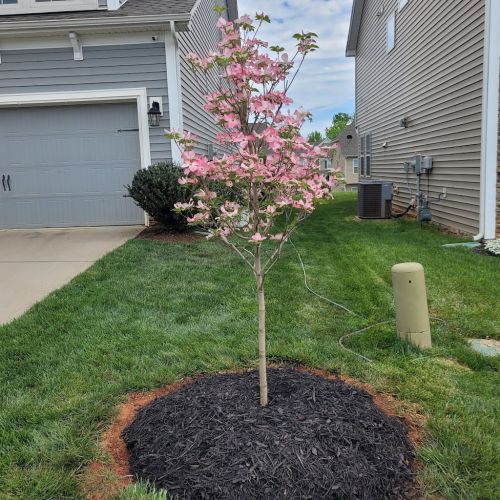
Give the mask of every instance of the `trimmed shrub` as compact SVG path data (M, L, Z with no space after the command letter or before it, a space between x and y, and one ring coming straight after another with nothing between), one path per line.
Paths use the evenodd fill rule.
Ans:
M183 176L183 171L181 167L169 162L163 162L151 166L147 169L139 170L135 175L131 184L126 187L130 196L140 208L144 210L160 224L166 227L181 230L187 230L186 215L178 214L172 211L176 202L188 202L191 198L193 194L192 188L188 186L182 186L178 183L178 179Z

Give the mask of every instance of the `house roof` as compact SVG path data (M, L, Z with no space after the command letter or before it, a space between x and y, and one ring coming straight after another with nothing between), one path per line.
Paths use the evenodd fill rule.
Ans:
M333 144L337 143L342 154L346 157L358 157L358 135L354 123L350 123L331 143Z
M192 10L197 5L197 0L127 0L118 10L100 10L42 13L0 16L0 26L14 26L18 24L32 24L34 28L42 22L47 25L77 22L82 24L89 22L124 21L128 19L159 18L175 20L189 20ZM228 0L228 14L231 20L237 17L237 0Z
M356 55L359 34L361 23L362 16L365 0L353 0L352 12L351 13L350 25L346 49L346 56L351 57Z

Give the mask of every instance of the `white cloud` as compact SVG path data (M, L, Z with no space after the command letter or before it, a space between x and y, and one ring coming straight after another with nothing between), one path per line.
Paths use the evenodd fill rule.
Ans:
M314 129L323 130L330 123L333 115L339 111L354 112L354 60L345 57L345 48L348 33L352 0L283 0L270 2L269 0L239 0L239 13L253 15L257 12L264 12L270 16L273 22L263 28L260 34L262 38L271 43L282 45L292 52L293 48L292 34L302 31L312 31L317 33L320 49L308 57L290 93L296 105L312 111L314 119L312 123L304 126L305 134Z

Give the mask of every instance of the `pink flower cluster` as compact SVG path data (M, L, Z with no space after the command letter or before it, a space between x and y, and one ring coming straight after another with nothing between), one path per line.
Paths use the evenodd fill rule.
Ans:
M279 47L268 49L268 44L255 37L255 22L248 16L243 16L233 23L222 18L218 24L223 36L217 52L204 57L191 53L187 59L195 69L208 72L215 71L220 75L221 90L207 94L205 108L212 114L221 128L217 141L231 152L211 159L194 152L195 140L191 134L174 131L168 132L167 136L176 140L181 147L184 175L178 182L198 187L194 200L176 205L176 210L189 212L188 222L205 226L212 236L219 236L227 243L232 235L242 244L261 245L265 239L284 243L301 219L314 210L317 201L330 195L332 186L319 172L318 159L327 154L325 150L310 144L300 134L301 127L310 114L302 110L289 110L292 100L287 94L294 65L317 47L312 33L294 35L298 41L296 54L291 58ZM274 231L274 222L280 217L280 232ZM266 21L267 17L262 14L256 17L261 23Z

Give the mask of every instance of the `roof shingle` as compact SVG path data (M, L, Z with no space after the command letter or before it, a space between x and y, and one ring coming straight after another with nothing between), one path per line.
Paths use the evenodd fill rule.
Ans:
M117 10L101 10L46 13L36 13L17 15L10 15L0 16L0 23L13 22L36 21L54 21L115 18L128 17L152 16L156 15L160 16L189 14L197 0L128 0Z

